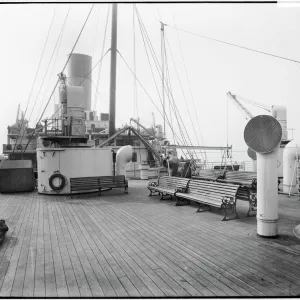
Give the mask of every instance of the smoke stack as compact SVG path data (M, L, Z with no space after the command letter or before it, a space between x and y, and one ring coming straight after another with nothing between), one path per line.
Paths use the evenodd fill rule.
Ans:
M67 75L68 73L69 82L71 86L82 86L84 89L84 111L91 111L91 97L92 75L92 57L88 55L83 54L73 53L70 57L68 64L68 70Z

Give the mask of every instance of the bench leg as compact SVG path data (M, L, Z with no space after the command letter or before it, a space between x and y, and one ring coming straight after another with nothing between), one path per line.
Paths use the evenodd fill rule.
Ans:
M160 200L169 200L173 199L173 196L165 193L161 193L161 197ZM165 199L167 198L164 198L164 194L165 196L169 196L169 198Z
M155 196L160 195L160 192L154 190L150 190L149 188L150 194L147 196Z
M222 221L225 221L234 219L238 219L239 217L236 210L236 202L233 198L229 197L224 197L222 207L224 210L225 215ZM233 215L234 213L235 217L231 218L228 218L228 216ZM229 214L228 212L228 208L231 212Z
M175 205L177 206L181 206L190 204L190 200L182 200L184 199L176 196L175 195L175 200L177 201Z
M255 194L251 194L253 195L250 195L249 200L249 209L247 215L247 217L251 217L256 215L257 214L250 215L250 212L256 212L257 204L257 196Z
M210 211L211 209L211 207L209 205L200 203L198 201L198 208L197 212L199 212Z

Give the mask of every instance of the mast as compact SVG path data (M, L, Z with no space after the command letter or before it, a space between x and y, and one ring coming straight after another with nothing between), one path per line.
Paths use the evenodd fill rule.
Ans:
M115 134L115 120L116 98L116 70L117 56L116 58L117 52L117 4L115 3L113 4L112 5L112 21L111 42L111 52L110 83L110 94L109 115L109 137L110 137Z

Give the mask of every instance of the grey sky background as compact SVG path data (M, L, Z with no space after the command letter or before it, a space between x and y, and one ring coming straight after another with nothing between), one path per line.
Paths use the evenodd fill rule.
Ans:
M164 30L168 43L168 63L173 95L193 144L197 144L193 126L202 145L201 134L205 145L212 146L228 145L233 145L233 151L245 151L234 153L234 160L247 159L246 151L247 147L243 138L244 128L247 122L242 114L226 96L227 91L238 94L266 105L286 105L288 114L288 128L295 128L294 138L299 141L300 83L300 64L282 60L211 41L175 29L168 25ZM0 37L2 42L0 47L1 87L0 144L6 143L7 126L15 122L18 104L25 110L48 31L55 11L55 17L41 65L30 100L26 116L31 114L30 125L34 126L46 103L57 79L57 74L62 70L92 4L72 4L55 64L51 64L38 98L38 93L56 42L69 6L65 4L0 5ZM166 24L174 26L175 22L178 28L198 34L300 61L300 8L279 7L275 4L136 4L156 54L160 60L160 19ZM93 55L93 66L100 60L108 4L96 4L74 52ZM129 122L129 118L134 115L134 80L132 74L118 55L117 80L117 128ZM118 49L129 65L133 68L133 4L119 4L118 9ZM137 76L157 106L162 109L156 88L151 73L137 20L135 18L136 30L136 54ZM156 124L163 124L162 117L138 84L137 96L139 118L146 127L152 124L152 111L154 115ZM100 112L108 112L110 54L103 61L96 110ZM50 117L54 111L54 102L58 103L57 91L44 115ZM105 50L110 48L110 32L111 26L109 17ZM92 108L94 102L97 73L97 67L93 73L93 89ZM244 104L254 114L268 113L250 105ZM156 70L153 70L159 89L161 84ZM172 131L167 127L167 136L172 142ZM180 44L183 53L184 63L181 55ZM189 82L185 72L185 66L188 73ZM176 72L180 75L179 83ZM196 119L197 114L200 128ZM178 127L174 127L179 134Z

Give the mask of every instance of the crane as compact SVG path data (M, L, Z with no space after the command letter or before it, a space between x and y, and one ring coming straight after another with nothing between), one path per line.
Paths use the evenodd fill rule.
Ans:
M272 111L272 107L267 106L258 102L257 102L243 98L240 96L235 95L233 94L229 91L228 93L227 91L227 95L240 110L244 113L246 120L249 120L253 118L254 116L245 106L244 107L240 101L241 100L247 102L253 105L261 108L269 112L270 114Z

